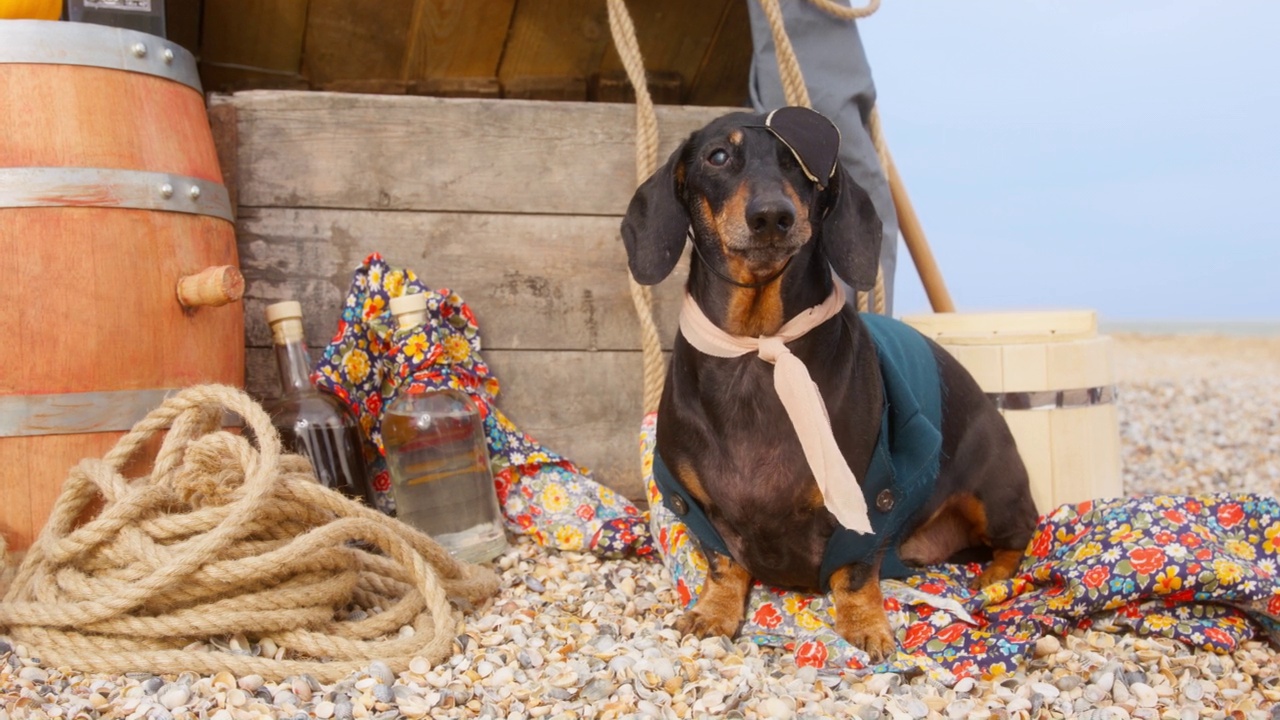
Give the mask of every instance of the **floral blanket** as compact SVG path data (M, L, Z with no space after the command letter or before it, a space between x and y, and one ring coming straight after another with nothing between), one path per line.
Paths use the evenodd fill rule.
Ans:
M981 572L977 565L944 565L927 568L904 581L882 581L886 609L901 651L888 662L872 667L866 654L848 644L833 630L834 608L829 598L757 586L751 590L742 637L792 650L798 665L845 667L857 673L923 670L948 684L966 676L996 677L1012 670L1032 653L1037 639L1048 633L1063 634L1074 628L1117 625L1142 633L1172 638L1202 649L1227 653L1259 632L1280 645L1280 505L1274 497L1220 494L1198 497L1155 496L1064 505L1042 518L1017 576L975 593L968 585ZM685 527L665 506L652 476L655 416L650 414L642 425L641 442L653 533L685 607L694 604L706 575L706 561Z
M408 269L393 269L376 253L369 256L355 272L337 330L313 371L312 381L347 402L359 419L366 443L365 453L379 510L394 510L381 432L382 411L400 392L449 387L464 391L476 402L482 417L499 500L510 532L529 535L542 545L565 550L586 550L606 556L647 555L653 550L645 518L632 503L591 479L587 471L544 447L520 430L493 404L500 385L481 356L481 339L474 314L461 298L446 289L430 290ZM398 330L388 308L391 297L422 292L428 296L427 324L405 331Z

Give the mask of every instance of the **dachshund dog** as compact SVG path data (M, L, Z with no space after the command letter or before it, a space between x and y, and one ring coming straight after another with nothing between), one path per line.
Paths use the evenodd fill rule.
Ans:
M1027 474L1006 423L966 370L944 350L904 324L878 315L860 315L845 303L833 273L856 290L871 290L875 281L883 226L868 196L838 163L839 131L823 117L805 108L783 108L768 116L734 112L693 133L633 196L621 227L630 270L638 283L657 284L672 272L689 237L693 245L685 302L657 418L655 475L667 505L687 523L708 559L708 580L695 606L678 618L675 628L698 636L735 635L741 623L752 578L773 586L832 593L838 634L879 660L896 649L877 579L907 575L911 566L941 562L974 548L990 561L978 582L980 586L1007 579L1015 573L1038 521ZM760 347L760 352L719 352L718 340ZM819 409L794 410L788 398L812 394ZM779 376L795 377L797 358L809 377L784 389ZM795 323L810 324L797 335L787 328Z

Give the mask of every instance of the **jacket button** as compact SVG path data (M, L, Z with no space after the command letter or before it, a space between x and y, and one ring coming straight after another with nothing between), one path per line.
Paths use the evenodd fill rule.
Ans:
M884 512L889 512L894 507L895 501L893 493L890 489L884 489L876 496L876 506L879 511Z
M671 506L675 513L680 516L684 516L688 511L688 505L684 498L678 494L674 494L671 499Z

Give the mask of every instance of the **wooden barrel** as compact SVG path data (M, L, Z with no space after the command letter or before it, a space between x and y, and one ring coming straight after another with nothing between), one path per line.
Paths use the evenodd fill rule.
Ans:
M1096 314L1091 311L1054 311L1050 312L948 313L903 317L905 321L944 347L966 367L1004 415L1028 470L1033 496L1040 513L1049 512L1061 504L1123 496L1114 367L1110 337L1097 334Z
M13 548L27 548L45 520L69 468L85 457L101 457L128 428L178 388L201 382L243 384L243 317L231 205L221 175L193 57L180 47L155 36L97 25L29 20L0 21L0 282L0 499L0 530ZM178 301L182 279L186 303Z

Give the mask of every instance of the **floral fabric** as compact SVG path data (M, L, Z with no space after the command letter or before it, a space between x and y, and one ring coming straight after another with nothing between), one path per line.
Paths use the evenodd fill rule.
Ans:
M382 411L400 393L452 388L466 392L480 409L497 493L509 531L529 535L542 545L566 550L586 550L608 556L645 555L653 552L646 521L635 505L591 479L587 471L544 447L517 428L494 404L500 385L482 358L479 329L470 307L448 289L430 291L411 270L391 268L378 253L371 254L355 272L337 330L313 371L312 381L347 402L359 419L366 440L365 454L378 508L387 513L395 508L381 431ZM388 309L390 298L420 292L427 294L427 322L423 326L400 332Z
M974 593L969 586L982 570L978 565L934 565L903 581L881 581L885 608L901 649L895 658L872 668L866 655L834 633L834 607L828 597L768 588L757 582L750 593L742 637L792 650L798 665L845 667L859 672L922 670L947 683L966 676L996 677L1012 670L1033 651L1036 640L1047 633L1063 634L1074 628L1121 626L1141 633L1168 637L1208 651L1228 652L1259 632L1280 645L1280 503L1273 497L1222 494L1197 497L1160 496L1089 502L1062 506L1042 518L1016 577ZM655 414L648 415L642 424L641 445L653 534L685 607L693 606L706 578L707 563L683 524L664 507L652 475Z

